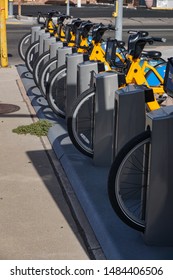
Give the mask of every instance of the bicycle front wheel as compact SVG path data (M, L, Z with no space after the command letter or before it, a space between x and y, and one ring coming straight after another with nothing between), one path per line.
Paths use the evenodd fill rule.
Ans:
M25 55L27 50L31 43L31 32L27 33L20 39L18 46L18 52L20 57L24 62L25 60Z
M38 80L39 87L44 97L46 97L46 84L48 83L50 75L52 68L56 68L57 61L58 61L56 57L54 57L44 64L44 65L41 69L39 73Z
M39 73L44 64L45 59L49 59L50 55L50 51L47 51L45 52L39 56L38 56L33 65L33 75L34 81L37 86L38 88L39 86L39 82L38 84L39 77Z
M70 138L75 147L81 152L85 155L92 157L94 152L93 149L93 145L94 123L94 112L95 88L90 88L78 96L72 107L72 109L67 120L67 128L69 135Z
M145 132L137 136L127 143L121 150L116 157L112 165L109 173L108 182L108 191L109 199L113 208L115 212L126 224L139 231L145 231L145 216L146 206L147 192L149 180L149 160L151 141L150 131L145 131Z
M50 76L49 80L46 86L46 98L48 103L50 107L56 115L61 116L59 117L65 118L65 106L66 86L66 78L67 72L66 65L64 65L53 71L53 72Z
M37 42L32 43L29 47L26 52L25 58L25 62L26 66L31 73L33 73L33 65L35 60L37 59L38 55L38 51L39 41L35 41Z

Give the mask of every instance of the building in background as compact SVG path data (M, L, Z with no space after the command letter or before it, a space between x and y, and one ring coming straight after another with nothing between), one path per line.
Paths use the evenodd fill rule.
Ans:
M58 5L65 5L67 0L20 0L21 1L21 3L33 2L34 3L52 3L52 4L56 3ZM108 3L113 4L114 2L114 0L81 0L81 4L89 4L104 3ZM70 4L73 5L77 5L78 0L70 0ZM16 4L19 0L14 0L15 3L16 1Z

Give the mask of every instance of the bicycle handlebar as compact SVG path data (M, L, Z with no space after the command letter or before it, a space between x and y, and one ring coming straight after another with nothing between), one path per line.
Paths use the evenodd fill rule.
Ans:
M134 47L132 54L133 52L132 56L133 54L133 58L139 58L144 48L147 43L150 45L151 45L155 42L153 41L162 42L166 42L166 39L165 38L151 37L143 37L139 39L138 39L135 44L135 49Z
M147 43L151 45L154 43L152 42L164 42L165 44L166 40L165 38L154 37L150 37L149 38L145 38L141 39L143 40Z
M160 42L166 43L164 42L166 42L166 38L152 37L153 41Z

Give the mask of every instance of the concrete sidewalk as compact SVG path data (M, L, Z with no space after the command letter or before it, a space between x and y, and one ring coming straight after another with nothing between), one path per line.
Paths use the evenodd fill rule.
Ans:
M38 259L85 260L94 258L103 259L105 258L95 237L63 171L61 166L54 154L47 138L28 135L19 135L11 131L20 125L25 125L30 124L37 119L34 111L28 99L15 66L6 68L0 68L0 152L1 156L0 167L0 222L1 226L0 239L0 260L25 259ZM11 109L15 111L10 113Z

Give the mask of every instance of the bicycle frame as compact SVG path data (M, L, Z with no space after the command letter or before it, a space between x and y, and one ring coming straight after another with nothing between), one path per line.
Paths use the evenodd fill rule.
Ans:
M135 59L134 60L132 56L130 56L128 57L131 62L131 64L127 73L126 78L126 82L127 84L134 83L140 85L144 85L152 89L154 94L157 94L161 95L164 93L164 89L163 84L164 80L162 77L153 66L149 64L147 60L146 59L141 67L140 64L140 58ZM153 86L151 87L148 83L145 76L145 70L148 69L152 71L160 82L160 85L158 86ZM155 101L149 102L146 104L148 105L150 110L155 110L161 108L156 100Z
M156 76L160 82L161 85L157 87L152 87L154 93L163 94L164 90L163 89L163 84L164 80L161 76L153 66L149 64L147 60L145 60L141 68L140 63L140 58L134 60L132 56L131 55L130 59L132 62L126 77L126 82L129 83L136 83L139 85L145 85L148 87L150 87L146 79L145 75L145 71L146 69L150 69Z

